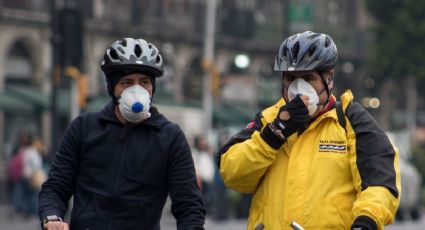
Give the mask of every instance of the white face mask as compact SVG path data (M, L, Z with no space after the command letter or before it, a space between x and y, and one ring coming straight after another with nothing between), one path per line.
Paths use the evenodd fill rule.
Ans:
M139 85L135 85L126 89L122 92L121 96L118 101L119 103L119 109L123 117L128 121L133 123L137 123L142 121L150 117L151 115L149 112L150 107L151 99L149 92L145 89Z
M295 80L289 85L288 90L288 98L290 101L296 97L298 95L304 95L309 97L309 102L307 108L309 112L310 117L311 116L315 113L317 109L317 105L319 102L319 98L314 88L302 78L298 78Z

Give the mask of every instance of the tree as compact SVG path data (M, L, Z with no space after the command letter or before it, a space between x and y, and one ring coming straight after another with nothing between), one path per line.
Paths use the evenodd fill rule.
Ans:
M421 102L416 96L419 88L424 88L425 84L425 13L425 1L421 0L389 0L385 1L365 0L366 6L371 15L375 18L376 22L372 28L372 32L375 40L370 48L367 63L370 76L380 83L374 90L373 94L378 94L381 100L382 104L379 114L379 119L385 129L398 128L404 126L410 130L413 136L415 132L417 119L416 120L417 108L422 106L416 102ZM405 124L391 122L391 118L394 118L394 113L390 112L395 108L402 109L405 113ZM424 90L418 92L418 96L424 98L425 92Z
M386 0L385 2L373 0L365 0L367 9L377 21L373 29L375 37L375 41L370 51L369 56L368 64L371 75L377 80L392 79L398 82L404 82L407 76L414 76L420 82L425 82L425 13L425 1L421 0Z

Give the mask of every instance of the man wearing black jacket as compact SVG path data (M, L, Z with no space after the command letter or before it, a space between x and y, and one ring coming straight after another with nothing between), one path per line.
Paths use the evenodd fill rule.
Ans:
M150 105L155 89L155 79L163 75L163 60L156 47L142 39L125 38L112 44L107 50L101 65L106 77L108 92L112 99L100 112L82 114L72 121L65 134L54 161L48 179L43 185L39 197L39 215L44 229L82 230L159 229L162 210L169 193L172 201L172 212L177 221L177 229L204 229L205 209L196 181L194 166L189 146L182 130L159 113L156 108ZM68 200L74 195L70 224L62 221L68 206Z

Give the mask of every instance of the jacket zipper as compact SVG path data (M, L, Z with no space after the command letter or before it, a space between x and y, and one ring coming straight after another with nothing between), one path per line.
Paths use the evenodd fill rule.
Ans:
M123 141L124 139L124 146L123 151L121 155L119 170L116 178L115 183L113 194L113 197L118 197L118 188L122 171L124 161L127 151L127 146L128 142L126 137L125 137L128 130L128 126L125 126L124 129L125 129L124 134L125 132L124 136ZM110 219L109 224L107 229L110 230L111 230L112 226L113 223L116 215L116 211L114 209L113 211L113 218Z

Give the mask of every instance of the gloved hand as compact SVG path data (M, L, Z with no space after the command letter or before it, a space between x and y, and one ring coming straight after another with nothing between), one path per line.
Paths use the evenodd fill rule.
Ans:
M308 122L310 118L308 110L306 106L300 96L301 95L297 95L294 99L286 104L286 105L281 107L278 114L276 118L273 122L276 128L280 130L285 138L287 138L294 133L304 127ZM281 119L281 113L286 110L290 115L289 119L285 120Z
M268 124L263 130L261 134L262 138L272 147L278 149L285 141L288 137L305 126L308 122L310 118L308 114L308 110L299 94L296 97L285 105L281 107L277 116L274 121ZM281 118L281 113L285 111L289 114L289 119Z

